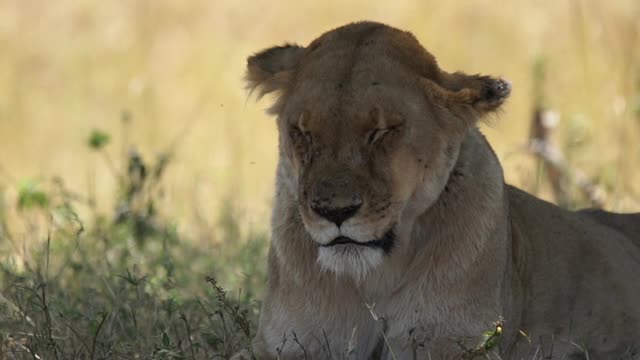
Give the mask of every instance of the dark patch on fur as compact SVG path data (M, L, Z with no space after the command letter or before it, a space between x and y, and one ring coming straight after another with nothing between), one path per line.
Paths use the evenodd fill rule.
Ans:
M485 86L483 90L482 96L484 100L489 101L499 101L504 99L510 94L511 90L511 86L505 81L501 79L495 80L492 79L485 82Z

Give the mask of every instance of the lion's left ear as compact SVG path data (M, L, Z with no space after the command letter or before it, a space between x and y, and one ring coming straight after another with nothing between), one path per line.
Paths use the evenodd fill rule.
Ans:
M468 75L458 72L451 74L443 72L437 82L430 79L424 79L427 90L436 100L453 113L474 121L485 114L496 110L501 106L511 93L511 83L502 79L479 75Z
M245 78L248 87L252 92L255 88L259 90L259 96L276 91L281 90L287 86L291 79L293 71L297 66L304 52L305 48L294 44L285 44L287 45L273 47L262 51L252 56L247 59L247 72Z

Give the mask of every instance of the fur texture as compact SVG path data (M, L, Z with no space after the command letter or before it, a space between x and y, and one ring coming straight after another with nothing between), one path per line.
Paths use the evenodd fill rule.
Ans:
M365 359L464 359L498 319L504 318L504 332L497 347L485 354L491 358L526 359L552 351L560 358L579 358L588 353L589 359L632 358L640 345L640 215L621 215L598 211L568 212L505 184L499 161L474 124L488 112L496 110L510 94L509 82L485 76L445 72L411 34L377 23L359 22L328 31L306 47L289 45L268 49L249 58L247 78L249 88L279 94L271 111L278 116L280 153L268 270L269 282L253 347L260 358Z

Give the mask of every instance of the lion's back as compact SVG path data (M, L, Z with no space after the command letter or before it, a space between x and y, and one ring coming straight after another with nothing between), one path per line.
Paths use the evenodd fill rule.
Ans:
M640 298L640 285L637 281L637 275L640 270L640 214L619 214L589 209L575 212L566 210L544 201L513 187L508 187L510 203L510 213L516 253L516 265L523 289L521 328L534 337L554 335L559 336L570 336L576 341L586 344L593 358L609 359L629 346L637 346L637 335L640 331L640 310L637 305ZM580 324L576 328L566 324Z
M623 234L632 240L636 245L640 247L640 213L628 213L628 214L608 212L600 209L584 209L577 212L586 215L598 222Z

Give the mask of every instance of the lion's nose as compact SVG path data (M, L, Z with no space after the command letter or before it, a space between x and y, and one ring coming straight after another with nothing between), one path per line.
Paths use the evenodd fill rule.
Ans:
M361 202L352 206L336 208L320 207L311 206L312 210L322 217L334 223L339 227L340 227L343 222L355 215L363 203Z

